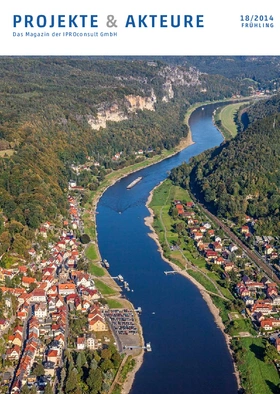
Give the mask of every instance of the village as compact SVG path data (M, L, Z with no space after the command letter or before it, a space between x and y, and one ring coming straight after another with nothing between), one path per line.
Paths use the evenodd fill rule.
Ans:
M0 377L1 385L0 392L13 394L24 392L24 388L38 394L49 392L57 392L61 384L61 369L63 365L65 349L73 349L78 352L86 349L92 351L106 349L109 345L113 345L122 353L126 352L124 344L140 345L141 341L135 319L135 312L127 309L110 310L100 291L96 287L93 275L84 270L85 262L85 247L75 235L76 230L83 230L83 223L81 218L80 195L72 193L68 198L68 219L64 218L61 229L56 230L55 242L49 242L48 234L53 231L53 225L49 222L44 223L38 231L36 244L29 251L31 262L6 269L0 267L0 300L3 306L2 311L3 316L0 320L0 327L2 355L2 364ZM47 244L47 248L41 248L39 244ZM127 352L133 353L128 348Z
M243 336L262 336L267 337L280 353L280 312L280 297L278 285L266 275L249 258L243 250L235 244L195 205L193 201L174 200L168 213L181 221L174 226L176 230L190 237L199 255L203 257L208 270L216 273L220 278L219 285L231 291L239 310L237 314L231 313L229 317L234 327L234 316L243 316L244 321L249 318L253 331L248 324L249 330L237 334ZM279 267L279 254L278 247L270 244L276 239L264 236L255 238L263 255ZM238 229L240 237L247 239L252 237L252 218L244 217L244 224ZM170 246L171 251L180 248L175 241ZM183 229L180 223L183 219Z

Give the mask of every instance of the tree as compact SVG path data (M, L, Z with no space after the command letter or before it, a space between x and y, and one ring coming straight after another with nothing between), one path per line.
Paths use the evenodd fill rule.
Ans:
M104 348L106 349L102 349L101 354L101 358L104 359L110 359L112 356L111 350Z
M29 389L26 383L22 388L21 391L22 394L29 394Z
M97 370L90 369L89 376L86 382L89 387L89 388L91 391L92 392L96 392L96 393L101 390L103 378L102 380L102 372L100 368L95 369Z
M42 364L43 363L37 363L33 371L34 372L32 373L38 377L44 375L44 368Z
M45 386L44 394L53 394L53 390L49 382L48 383L46 387Z
M119 353L117 352L113 354L111 359L113 363L115 368L118 368L121 362L121 357Z
M70 393L77 388L77 374L73 369L69 371L68 376L66 380L65 389L65 393Z
M111 360L107 359L106 359L101 363L100 368L101 368L103 372L105 372L111 369L114 369L114 366Z
M88 234L82 234L80 238L81 243L84 244L88 244L90 242L90 238Z

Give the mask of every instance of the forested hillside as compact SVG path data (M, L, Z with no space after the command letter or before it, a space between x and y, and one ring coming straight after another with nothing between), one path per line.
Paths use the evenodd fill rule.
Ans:
M280 195L279 191L280 185L280 115L278 111L280 99L278 96L263 103L259 103L254 107L258 114L264 114L263 119L258 119L253 122L246 131L239 134L236 138L216 149L207 152L192 160L191 164L180 167L172 172L171 177L174 181L187 186L190 179L191 189L205 202L207 206L219 216L226 217L240 224L244 222L245 213L257 220L255 227L257 234L278 234L280 229ZM268 112L270 116L265 116Z
M199 101L221 99L238 94L247 94L251 92L252 81L237 79L232 80L222 76L208 75L189 65L176 65L157 60L111 60L84 58L60 58L52 57L42 58L0 58L0 207L3 217L0 221L0 255L8 250L23 254L30 245L35 230L44 220L52 220L59 213L65 213L66 203L67 183L71 176L70 165L84 163L88 155L100 163L100 171L95 169L84 177L83 187L90 183L90 176L95 175L94 188L98 183L98 173L103 176L106 169L117 168L135 161L135 151L157 152L164 148L173 148L188 131L183 122L185 112L190 104ZM120 161L112 159L117 152L123 152Z

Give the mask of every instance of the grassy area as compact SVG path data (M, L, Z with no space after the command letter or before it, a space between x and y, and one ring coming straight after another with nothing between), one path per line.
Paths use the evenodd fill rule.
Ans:
M230 104L226 106L221 108L217 112L215 116L215 121L220 121L222 127L219 126L226 139L230 139L236 136L238 131L236 123L234 122L234 118L240 107L245 104L248 104L248 102L240 102L238 103Z
M109 295L113 295L117 293L110 287L100 280L99 279L95 279L95 282L94 280L97 289L100 291L103 296Z
M85 251L85 256L90 260L97 260L98 258L97 252L96 250L96 246L92 243L89 245L88 246Z
M123 308L123 306L119 301L112 299L106 299L107 303L110 309L111 308Z
M246 392L253 394L264 394L279 393L278 387L279 383L279 375L274 365L265 363L264 361L265 349L265 341L261 338L241 338L239 344L243 346L245 351L242 352L242 360L238 363L244 385Z
M212 282L205 277L204 275L197 271L189 270L188 269L188 273L194 278L207 290L217 294L217 291L215 287Z
M104 269L101 267L96 265L92 262L89 262L89 272L93 275L99 277L101 277L105 275Z
M249 319L243 318L239 318L241 319L236 319L230 323L229 334L232 336L237 336L242 332L248 332L252 334L252 335L256 335L256 331L252 328L252 325Z

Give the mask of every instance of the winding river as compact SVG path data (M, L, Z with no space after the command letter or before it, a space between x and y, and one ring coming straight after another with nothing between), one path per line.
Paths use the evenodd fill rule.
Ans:
M149 213L145 205L150 191L168 176L170 170L205 150L220 144L223 139L220 133L212 124L212 113L218 104L212 104L194 111L189 120L194 144L168 159L123 178L105 192L98 204L97 226L99 247L102 257L110 261L110 272L113 277L121 273L134 291L126 294L135 307L141 306L143 311L141 319L145 341L151 341L152 352L145 354L143 365L137 373L131 392L131 394L237 394L237 386L232 363L222 332L217 328L211 313L197 288L188 280L180 275L164 275L164 271L170 269L169 265L162 260L155 243L148 235L149 230L144 223L144 219ZM143 180L130 190L125 187L138 176L142 176Z

